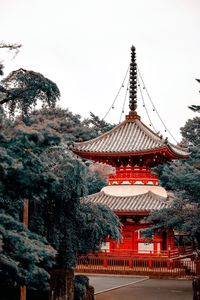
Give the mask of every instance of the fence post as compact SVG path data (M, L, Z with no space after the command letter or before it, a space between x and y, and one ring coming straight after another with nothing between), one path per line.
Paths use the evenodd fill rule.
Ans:
M108 259L106 258L104 258L103 263L104 267L107 268L108 266Z
M170 260L167 260L167 269L170 269Z
M200 260L196 260L195 262L196 266L196 276L200 276Z
M132 268L133 266L133 260L129 260L129 267Z
M152 268L152 259L148 260L148 267L151 268Z

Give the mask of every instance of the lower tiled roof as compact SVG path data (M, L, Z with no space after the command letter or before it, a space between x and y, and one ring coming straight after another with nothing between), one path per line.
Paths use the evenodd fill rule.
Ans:
M158 210L169 207L170 203L169 198L165 198L151 192L152 191L145 192L147 193L131 196L116 196L105 194L102 190L101 192L85 197L83 201L91 201L95 203L106 205L113 211L116 212L148 212L156 210Z

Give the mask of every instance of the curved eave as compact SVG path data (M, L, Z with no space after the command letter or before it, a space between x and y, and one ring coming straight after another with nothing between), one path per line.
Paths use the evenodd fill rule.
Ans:
M75 148L73 152L85 158L97 160L97 156L102 159L110 157L134 157L142 155L151 155L159 153L162 157L166 156L164 160L177 159L183 159L188 157L187 150L169 143L164 139L154 132L138 119L130 120L127 119L109 131L99 136L94 139L88 141L75 143Z
M78 155L87 158L94 158L94 159L98 157L105 158L107 159L109 157L132 157L150 155L158 154L165 156L166 159L184 159L188 158L189 154L187 152L183 151L179 153L177 153L178 151L175 152L172 147L167 145L167 146L155 149L149 149L141 151L133 152L91 152L87 151L75 150L73 152Z
M129 196L119 196L111 195L107 194L102 191L101 192L91 195L87 197L83 198L83 201L90 201L97 204L106 205L114 212L117 214L132 214L130 213L148 215L150 212L158 210L169 207L170 203L167 198L162 197L157 195L150 191L146 192L147 193L137 195Z
M187 159L189 156L189 151L188 153L187 149L178 147L178 146L168 143L170 144L166 145L168 146L168 149L171 154L172 152L172 155L177 156L177 159L181 158L183 159ZM175 157L174 159L176 159Z

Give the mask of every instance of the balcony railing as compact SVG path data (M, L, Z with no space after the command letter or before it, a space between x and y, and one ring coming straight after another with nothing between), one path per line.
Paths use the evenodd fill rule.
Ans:
M186 247L182 247L176 248L172 250L164 250L153 252L155 251L145 251L147 250L134 251L129 249L115 250L101 250L98 255L103 255L113 257L119 257L117 256L124 257L153 257L172 258L177 258L185 256L191 256L193 253L193 247L191 246L184 246Z

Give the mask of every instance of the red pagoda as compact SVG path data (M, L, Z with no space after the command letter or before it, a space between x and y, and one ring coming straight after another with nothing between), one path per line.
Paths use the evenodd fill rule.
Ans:
M174 231L155 232L151 241L146 239L142 231L150 225L144 219L153 211L158 210L169 206L172 198L163 187L159 186L158 176L151 171L152 168L161 164L177 159L186 159L189 153L184 149L178 146L172 144L154 132L145 125L136 111L137 105L137 71L135 47L132 46L131 51L130 75L129 90L129 105L130 111L123 122L118 125L111 130L94 139L84 142L76 143L74 152L78 155L86 159L92 160L96 162L108 164L116 168L116 174L109 175L109 185L105 187L98 193L88 196L89 201L96 203L104 204L110 207L112 211L118 215L123 225L122 230L122 238L118 243L111 240L107 240L102 247L103 252L113 256L150 257L162 256L165 257L174 254L178 257L181 253L175 243ZM181 254L185 254L183 248Z

